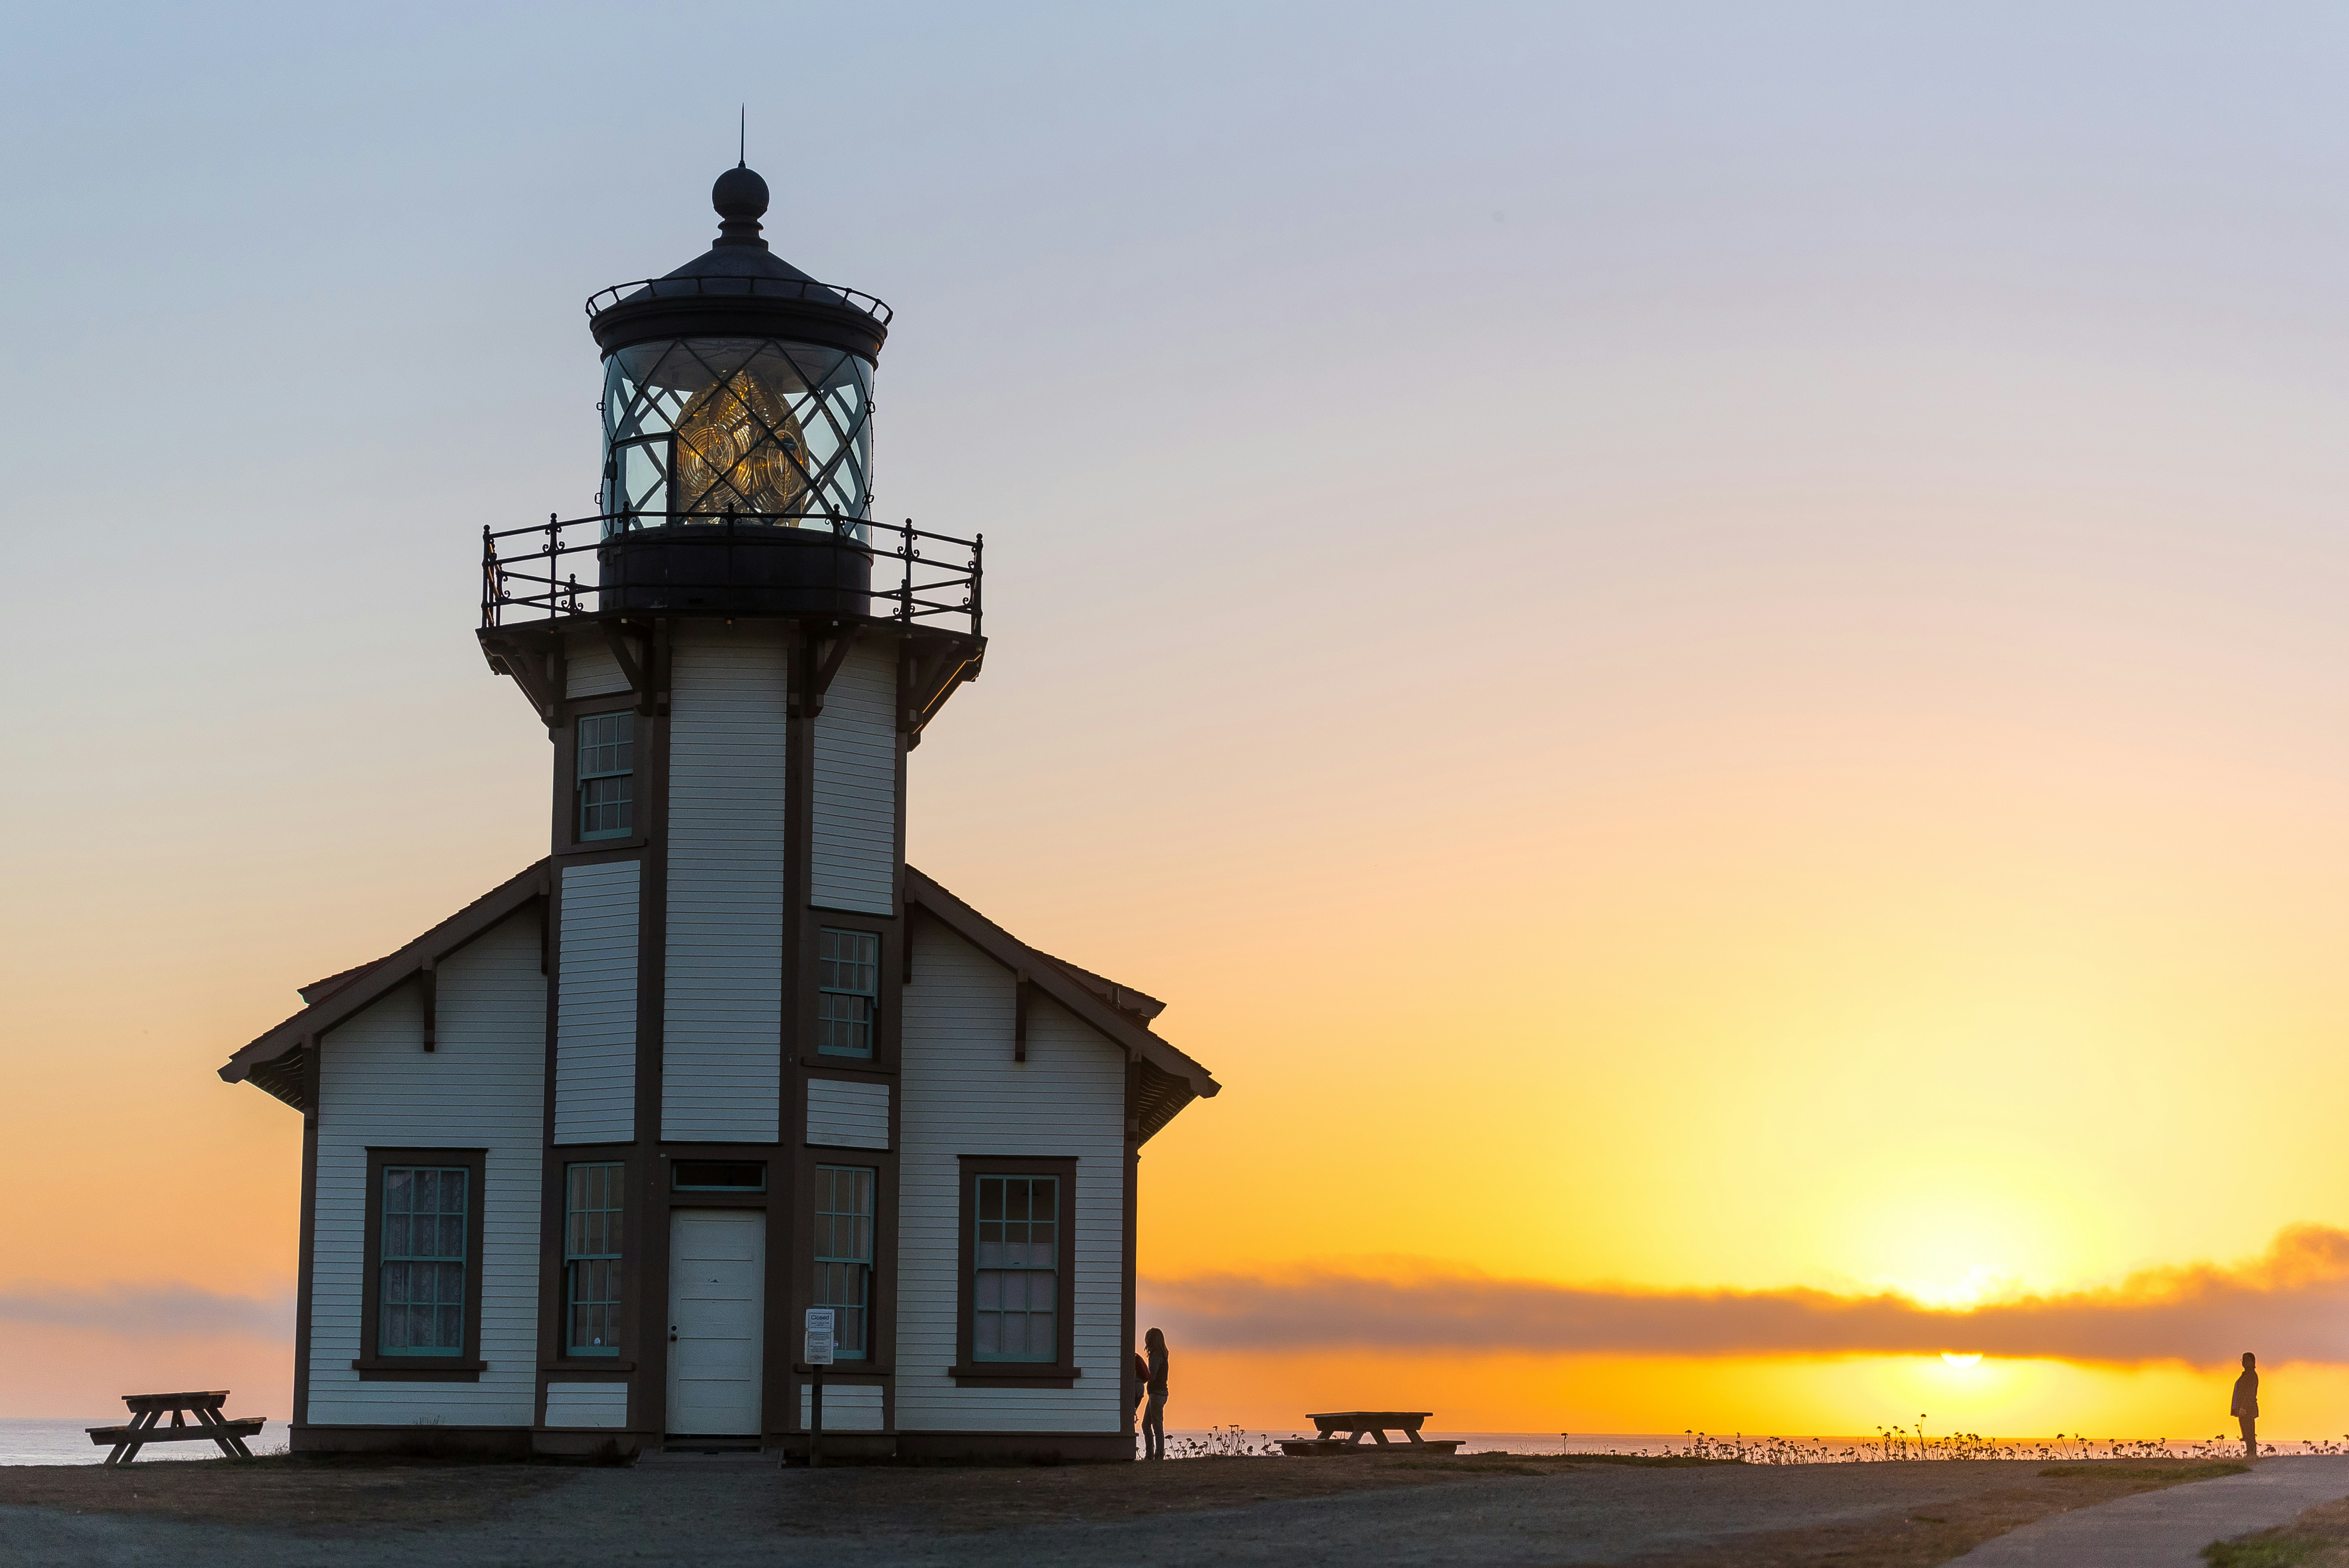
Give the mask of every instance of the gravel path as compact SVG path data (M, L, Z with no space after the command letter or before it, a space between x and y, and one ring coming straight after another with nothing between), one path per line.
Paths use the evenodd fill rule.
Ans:
M1966 1568L2200 1568L2204 1545L2287 1522L2306 1508L2349 1496L2349 1457L2292 1457L2264 1460L2251 1473L2191 1483L2042 1519L1990 1541L1957 1561Z
M13 1568L129 1568L169 1562L175 1568L569 1568L583 1563L745 1568L820 1560L828 1568L1094 1568L1104 1562L1155 1568L1196 1564L1353 1565L1370 1560L1390 1568L1473 1563L1495 1568L1560 1568L1702 1544L1747 1532L1821 1524L1955 1499L2037 1469L1994 1462L1932 1462L1781 1467L1582 1470L1127 1519L947 1535L902 1527L846 1533L826 1491L843 1472L694 1473L681 1469L587 1471L492 1520L419 1531L379 1529L332 1537L30 1508L0 1508L0 1559Z

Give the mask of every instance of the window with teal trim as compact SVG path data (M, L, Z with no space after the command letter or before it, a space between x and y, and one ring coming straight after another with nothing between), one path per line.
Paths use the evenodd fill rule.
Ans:
M822 928L819 936L818 1049L821 1054L865 1057L872 1057L879 970L879 937L872 933Z
M633 712L622 712L583 717L577 723L577 787L579 801L579 838L583 841L629 836L633 830Z
M1058 1357L1059 1180L1051 1176L978 1175L977 1181L972 1354L976 1361L1053 1363Z
M387 1166L383 1171L379 1295L378 1351L385 1356L458 1356L464 1350L468 1215L470 1172L463 1168Z
M566 1354L582 1357L616 1356L620 1349L624 1168L619 1162L578 1163L568 1166L565 1227Z
M814 1305L833 1307L838 1359L861 1360L869 1355L867 1339L874 1252L874 1171L872 1168L819 1165L814 1177Z

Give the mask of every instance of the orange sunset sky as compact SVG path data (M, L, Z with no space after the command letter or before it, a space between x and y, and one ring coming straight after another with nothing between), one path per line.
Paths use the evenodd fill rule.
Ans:
M288 1406L299 1118L212 1069L296 1006L294 986L387 952L543 852L545 736L471 642L479 531L588 510L599 381L578 301L692 254L744 100L779 253L898 307L877 386L879 508L987 542L988 660L912 758L911 861L1036 944L1168 1000L1159 1028L1224 1082L1144 1150L1142 1310L1174 1344L1174 1425L1288 1428L1330 1403L1434 1409L1449 1429L1856 1433L1928 1414L1932 1430L2202 1438L2223 1428L2230 1363L2255 1348L2277 1437L2349 1430L2349 138L2335 110L2349 22L2327 8L1973 7L1955 15L1861 5L1183 9L1183 15L708 8L687 37L431 8L367 18L257 10L201 27L165 10L42 16L0 73L7 207L5 634L10 672L0 1176L0 1416L96 1416L132 1387L230 1387L275 1418ZM858 113L818 112L829 62L854 58Z

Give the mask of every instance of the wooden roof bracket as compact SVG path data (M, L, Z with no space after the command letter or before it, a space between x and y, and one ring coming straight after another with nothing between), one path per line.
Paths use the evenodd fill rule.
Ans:
M630 645L630 640L618 624L611 621L599 621L598 629L636 701L637 712L649 714L649 692L643 667Z
M818 663L823 633L804 626L802 645L792 664L794 675L791 702L792 717L812 718L821 715L829 688L863 629L861 625L833 624L830 649Z
M550 689L532 667L533 662L527 650L512 641L502 641L490 649L492 670L509 676L543 722L552 728L556 721L556 708L550 696Z
M437 959L429 954L422 960L418 972L418 980L422 1004L422 1049L427 1053L434 1053L437 1047Z
M1014 1005L1014 1045L1013 1060L1018 1063L1026 1063L1030 988L1030 975L1025 967L1014 970L1015 1000Z

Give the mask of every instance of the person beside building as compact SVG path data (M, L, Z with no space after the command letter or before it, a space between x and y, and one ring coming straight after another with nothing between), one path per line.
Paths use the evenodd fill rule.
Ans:
M1146 1359L1143 1364L1145 1397L1143 1423L1146 1459L1162 1460L1165 1459L1164 1417L1168 1389L1168 1354L1164 1337L1160 1328L1151 1327L1145 1335Z

